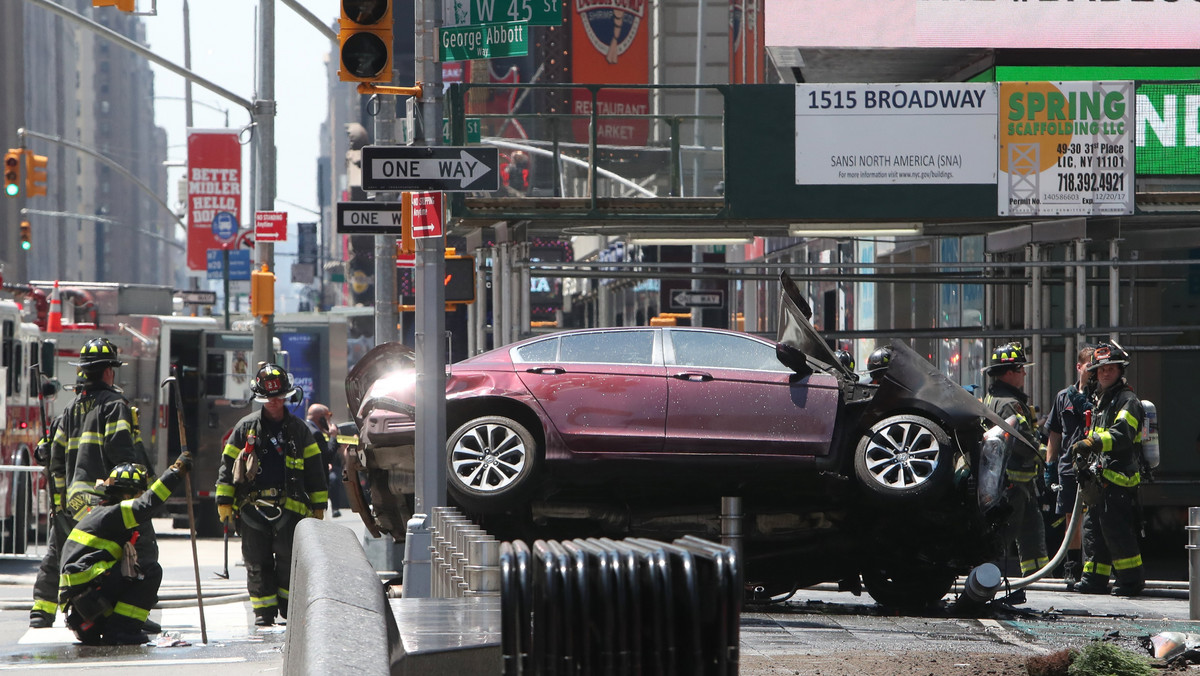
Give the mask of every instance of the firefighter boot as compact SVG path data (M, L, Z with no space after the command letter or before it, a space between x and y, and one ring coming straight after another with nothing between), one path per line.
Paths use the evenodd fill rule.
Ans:
M141 629L142 623L131 618L114 615L108 618L102 631L103 642L108 645L137 645L149 642L149 636Z
M255 620L254 625L262 627L271 626L275 624L275 614L274 609L269 610L255 610Z
M30 615L29 628L49 628L53 626L54 619L54 615L44 610L31 610Z
M1135 597L1140 595L1145 587L1145 579L1143 567L1139 566L1135 568L1118 571L1117 579L1112 590L1112 595L1126 597Z
M1100 595L1109 593L1107 578L1093 573L1084 573L1081 583L1075 585L1074 591L1084 594L1089 594Z
M160 625L152 620L147 619L143 622L141 630L149 634L154 635L162 633L162 629Z

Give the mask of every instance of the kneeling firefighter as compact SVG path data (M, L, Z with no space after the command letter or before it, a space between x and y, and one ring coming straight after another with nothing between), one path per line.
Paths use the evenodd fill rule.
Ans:
M286 407L286 400L296 392L289 374L276 364L262 363L251 388L262 408L237 422L227 440L216 484L217 506L221 521L232 524L236 520L241 537L242 553L247 573L247 585L258 626L271 626L278 614L286 618L293 535L298 522L309 515L322 519L328 498L326 471L319 446L303 420L291 414Z
M59 601L65 612L67 624L83 644L100 645L140 644L149 641L142 628L157 600L163 571L157 560L138 559L137 542L142 531L137 526L147 523L180 483L192 465L190 455L182 454L173 466L147 490L148 471L144 466L128 463L117 466L105 481L100 503L75 525L63 546Z

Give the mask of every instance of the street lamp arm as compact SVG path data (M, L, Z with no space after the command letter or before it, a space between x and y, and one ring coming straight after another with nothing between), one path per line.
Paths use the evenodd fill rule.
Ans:
M59 5L48 0L25 0L78 24L111 41L184 78L201 86L218 95L251 111L254 106L251 102L214 83L209 81L190 71L160 57L145 47L117 33Z
M338 40L338 34L325 24L316 16L300 4L295 0L282 0L282 2L307 21L330 40L334 41Z
M136 186L155 200L178 223L187 229L187 224L177 215L171 209L168 204L159 197L154 191L125 168L109 158L92 149L77 143L55 136L38 133L22 128L17 130L19 138L31 137L51 142L80 151L101 161L127 178Z
M186 252L186 245L169 237L156 233L116 220L98 216L70 212L43 210L24 208L21 211L22 215L37 215L66 218L88 221L130 228L143 235L163 241L167 245Z

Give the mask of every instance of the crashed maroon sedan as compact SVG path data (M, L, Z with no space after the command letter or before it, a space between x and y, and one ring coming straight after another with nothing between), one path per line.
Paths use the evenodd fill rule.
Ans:
M880 386L864 384L840 363L809 321L811 310L785 274L777 342L744 333L707 328L637 327L572 330L526 339L449 366L446 392L448 498L488 527L523 537L589 535L669 537L690 533L715 538L719 533L719 500L723 495L743 498L747 579L770 591L839 580L854 590L860 579L879 602L918 605L942 597L957 575L999 554L999 530L1006 515L1000 490L1002 459L984 453L983 427L1006 424L904 344L893 342L894 357ZM401 538L412 506L415 362L410 349L387 343L372 350L352 371L347 381L348 398L360 429L359 458L368 474L371 525Z

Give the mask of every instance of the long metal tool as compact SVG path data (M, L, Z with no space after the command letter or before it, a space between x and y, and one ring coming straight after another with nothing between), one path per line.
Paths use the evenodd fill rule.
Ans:
M215 576L227 580L229 579L228 560L229 532L229 523L223 523L223 535L224 555L223 559L224 563L223 572L215 573Z
M200 624L203 644L208 644L198 559L193 498L190 471L185 474L185 487L192 553L196 586L196 595L200 617ZM177 421L180 449L180 454L192 458L188 450L186 439L186 430L180 386L175 376L168 377L160 384L160 388L170 385L177 414Z

